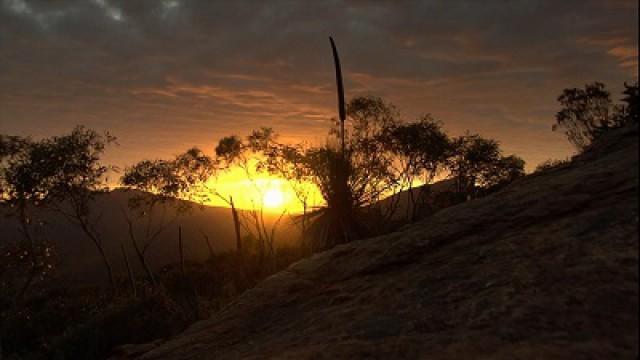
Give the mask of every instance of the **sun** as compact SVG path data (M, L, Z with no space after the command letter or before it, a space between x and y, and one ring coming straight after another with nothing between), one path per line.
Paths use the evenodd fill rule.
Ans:
M268 189L264 194L263 198L263 202L265 207L273 209L282 207L284 203L284 194L278 189Z

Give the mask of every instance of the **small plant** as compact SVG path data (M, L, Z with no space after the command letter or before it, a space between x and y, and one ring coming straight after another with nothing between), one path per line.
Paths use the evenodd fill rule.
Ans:
M571 160L568 158L563 160L559 159L548 159L537 165L534 171L534 173L538 173L551 170L554 169L560 168L566 166L571 163Z

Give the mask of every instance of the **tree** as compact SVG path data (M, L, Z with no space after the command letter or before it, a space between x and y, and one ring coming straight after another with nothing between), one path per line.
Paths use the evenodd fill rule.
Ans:
M27 156L28 148L27 146L31 144L31 140L28 138L24 138L17 136L12 136L1 134L0 135L0 202L6 202L10 200L9 195L9 190L17 184L13 184L7 183L12 176L10 173L10 167L14 166L21 160L18 160Z
M601 135L608 130L624 126L630 123L638 123L638 84L628 85L624 84L625 89L623 93L622 104L613 104L610 94L606 89L604 84L597 82L586 84L584 89L574 88L564 89L562 94L557 98L563 108L556 114L556 124L551 128L555 131L564 131L569 141L581 152Z
M394 167L392 154L388 151L387 134L399 124L399 112L395 106L378 97L367 96L353 98L347 105L347 114L350 121L350 125L347 131L347 145L345 158L349 169L348 183L349 191L353 198L353 204L356 208L375 204L381 197L389 192L397 181Z
M450 151L450 140L442 128L442 124L436 121L427 115L412 123L401 123L391 128L388 133L386 142L390 151L395 155L400 190L407 189L409 201L407 208L406 220L413 221L420 210L419 200L424 200L425 196L424 191L425 187L421 188L420 194L416 197L413 190L414 183L418 178L425 184L431 183L439 171L443 169ZM395 202L390 205L395 206L401 197L394 196Z
M128 205L130 210L134 211L141 225L137 231L133 220L123 211L127 223L130 240L139 261L147 275L148 281L154 288L157 284L153 272L146 257L147 252L158 238L161 233L177 220L178 216L191 209L191 202L177 200L182 199L203 203L209 199L205 183L213 174L215 170L213 160L197 148L192 148L170 160L144 160L132 166L126 168L125 172L120 181L125 188L138 191L130 200Z
M292 145L279 143L274 140L275 134L271 136L271 141L267 141L253 142L257 147L254 151L260 151L264 156L258 160L257 169L278 177L285 180L302 207L302 214L298 216L293 216L294 224L299 224L302 236L301 235L300 246L303 253L308 253L312 250L311 245L306 239L308 223L308 213L310 209L310 198L312 191L313 184L311 174L306 164L305 151L304 145Z
M483 138L476 134L467 134L453 139L451 155L447 161L450 177L456 179L458 193L474 197L478 188L486 189L511 182L518 177L524 175L524 160L513 155L505 157L502 154L498 143L494 140Z
M328 142L323 146L308 148L294 158L301 161L310 182L316 185L323 197L326 205L310 214L311 223L309 228L316 241L314 248L318 250L367 236L380 231L388 225L380 216L379 200L393 190L397 183L392 154L388 151L387 134L399 121L399 114L396 107L377 96L355 97L346 106L348 124L344 130L345 146L343 152L336 140L341 134L336 125L330 130Z
M237 210L232 198L227 198L216 192L217 196L230 205L236 229L236 235L238 243L238 250L240 250L239 242L241 238L239 231L241 227L258 241L258 254L261 268L267 256L273 261L275 269L275 243L276 231L286 212L285 208L274 222L269 223L265 217L264 200L264 190L258 183L259 175L268 171L261 159L266 158L268 152L274 151L276 135L271 128L264 127L254 131L244 139L234 135L222 138L215 149L219 168L223 170L228 170L235 167L242 170L245 177L258 195L258 199L252 199L252 209L241 211Z
M304 230L316 240L311 244L314 251L366 236L371 230L362 217L375 206L380 198L393 188L395 181L392 155L386 150L385 135L397 122L398 114L394 106L377 97L370 96L353 98L346 107L346 112L350 121L342 132L342 121L338 122L330 129L328 142L323 146L286 145L277 143L271 135L271 141L253 142L265 158L263 167L273 174L283 177L299 187L301 191L297 191L302 202L307 202L303 188L309 184L315 185L323 197L325 205L309 213L305 218ZM342 145L342 134L345 140L343 152ZM237 149L237 146L227 146L228 149Z
M501 156L493 163L487 165L479 174L477 181L478 185L482 188L492 190L496 190L504 186L525 175L524 169L525 161L521 158L514 155L508 156Z
M33 223L31 212L33 207L45 207L61 214L71 223L79 227L99 252L107 271L110 287L115 288L111 264L104 250L102 240L96 226L99 221L99 214L94 213L91 206L97 194L106 190L105 175L111 167L101 164L101 156L108 145L116 139L107 133L101 134L95 131L78 126L68 135L56 136L38 141L32 141L28 139L6 138L2 139L4 156L1 179L4 201L8 203L19 220L24 238L31 244L31 254L35 254L37 242L29 226ZM25 289L29 285L33 276L29 276Z
M640 91L638 82L634 83L636 84L629 85L625 82L624 85L623 97L621 100L623 104L619 107L618 116L616 116L616 126L624 126L628 124L638 124L639 120L639 105Z
M45 276L52 268L52 248L50 242L42 234L40 230L42 222L34 218L33 209L41 205L44 198L41 174L36 167L45 154L39 145L28 138L1 135L0 140L0 183L1 203L8 210L8 214L17 218L22 239L15 244L7 245L2 249L3 261L2 271L6 273L15 273L10 282L22 282L14 299L17 302L21 300L38 275ZM12 288L11 284L2 284L6 288ZM26 279L21 278L26 271Z
M115 283L112 266L104 248L104 243L98 228L101 218L101 214L97 214L92 207L97 195L108 191L105 175L112 167L101 164L101 157L108 145L115 142L115 138L107 133L101 134L95 131L81 127L76 127L71 134L52 138L48 143L47 150L53 159L48 165L52 172L47 181L49 187L48 206L62 215L71 223L78 227L94 245L102 258L108 277L111 289L115 291Z

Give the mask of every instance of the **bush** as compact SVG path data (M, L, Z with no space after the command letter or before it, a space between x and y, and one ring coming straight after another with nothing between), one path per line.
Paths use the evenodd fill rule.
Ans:
M76 358L81 359L93 359L106 358L114 347L118 345L143 343L177 334L183 330L191 323L196 320L191 313L180 306L163 291L159 291L153 295L142 299L125 299L110 305L102 310L95 316L69 329L52 341L52 345L49 349L49 356L58 359Z
M544 171L548 171L554 169L560 168L566 166L572 161L568 158L563 160L557 159L548 159L537 165L534 171L534 173L539 173Z

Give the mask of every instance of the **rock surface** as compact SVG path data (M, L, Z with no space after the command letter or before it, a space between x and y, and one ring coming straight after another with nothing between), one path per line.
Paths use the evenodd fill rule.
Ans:
M354 358L506 359L527 358L561 359L572 358L635 358L638 353L638 131L635 127L616 131L569 165L529 176L492 195L446 209L397 233L347 244L300 262L266 280L210 319L193 325L181 335L136 355L143 359L213 359L304 358L321 359Z

